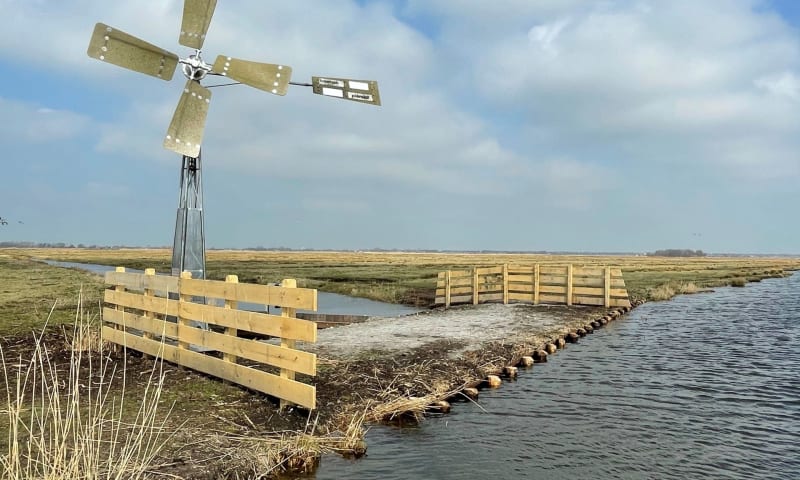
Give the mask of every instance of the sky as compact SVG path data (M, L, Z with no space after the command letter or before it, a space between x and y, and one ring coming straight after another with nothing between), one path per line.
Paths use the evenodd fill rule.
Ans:
M219 0L204 47L204 57L211 62L218 54L293 67L292 81L307 82L314 75L378 80L383 106L377 107L318 96L305 87L292 87L284 98L244 86L214 88L203 145L203 182L207 246L214 248L277 247L327 249L397 249L645 252L669 248L692 248L714 253L800 254L800 4L794 0L457 0ZM88 58L86 51L95 22L102 22L185 57L191 52L178 44L182 0L0 0L0 216L9 222L0 227L0 241L60 242L93 245L159 246L172 244L182 157L162 148L163 138L185 81L179 72L170 83Z

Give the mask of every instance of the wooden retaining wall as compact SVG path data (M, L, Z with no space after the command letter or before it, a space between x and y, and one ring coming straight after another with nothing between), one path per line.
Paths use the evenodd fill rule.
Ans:
M317 342L317 327L315 322L295 318L296 309L317 310L317 290L296 288L296 280L284 280L280 287L248 284L239 284L237 276L228 276L225 282L193 279L188 271L177 277L156 275L153 269L146 270L145 274L126 273L121 267L115 272L108 272L105 277L106 284L114 288L105 290L103 314L102 339L277 397L281 400L281 408L293 404L315 409L316 388L294 380L296 373L316 375L317 355L296 349L296 341ZM282 306L280 316L237 309L237 302ZM239 331L250 332L250 337L280 337L280 345L239 337Z
M614 307L627 307L631 306L621 269L610 267L582 267L570 265L562 266L545 265L519 266L507 264L495 267L476 267L471 270L445 271L438 274L435 305L442 305L446 307L457 304L475 304L493 302L516 303L583 305Z

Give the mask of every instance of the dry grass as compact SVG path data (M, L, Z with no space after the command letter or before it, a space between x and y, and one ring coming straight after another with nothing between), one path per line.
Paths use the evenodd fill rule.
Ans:
M222 456L214 462L218 466L215 477L232 480L247 479L260 479L271 478L284 473L311 473L316 469L323 455L335 453L347 456L362 456L366 451L364 420L367 417L363 414L352 417L344 431L337 431L324 436L315 435L315 425L307 425L306 432L284 432L261 437L247 436L219 436L214 440Z
M667 300L679 294L693 294L701 291L694 282L672 282L668 283L662 284L652 289L648 292L648 298L653 301L660 301Z
M91 479L148 479L156 457L168 436L163 425L166 417L158 406L163 385L163 376L154 368L148 387L138 402L138 412L132 422L123 422L122 417L123 403L133 401L124 395L111 397L108 386L114 373L105 357L104 345L90 328L91 323L80 306L77 312L68 371L62 372L51 358L48 347L39 335L34 338L35 348L31 358L6 359L1 346L0 355L6 388L7 406L3 411L8 423L8 449L0 457L0 478L11 480L34 479L60 480Z

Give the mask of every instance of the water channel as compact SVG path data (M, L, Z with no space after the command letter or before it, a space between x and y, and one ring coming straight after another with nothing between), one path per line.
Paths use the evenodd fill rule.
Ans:
M713 293L677 297L673 301L646 304L561 352L497 390L481 392L480 405L456 403L451 414L427 420L415 428L373 427L368 434L368 456L355 462L335 456L326 457L314 478L321 480L347 478L372 479L444 479L489 478L505 479L656 478L800 479L800 273L789 278L765 280L742 288L721 288Z
M325 292L318 292L318 309L315 313L391 317L411 314L419 312L418 308L382 302L361 298ZM115 267L104 265L44 260L48 265L66 268L75 268L94 273L101 274L110 271L114 271ZM260 311L266 307L261 305L243 303L239 306L244 309ZM270 313L280 313L280 308L272 308ZM143 273L139 270L129 269L130 272Z

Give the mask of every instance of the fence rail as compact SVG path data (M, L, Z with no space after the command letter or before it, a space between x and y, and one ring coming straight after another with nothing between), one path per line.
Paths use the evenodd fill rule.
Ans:
M438 273L435 304L447 307L457 304L500 302L507 304L513 302L603 306L608 307L631 306L621 269L610 267L589 267L541 265L530 266L505 265L494 267L474 268L470 270L447 271Z
M316 387L296 381L295 374L316 375L317 355L296 349L296 341L317 342L317 327L315 322L295 318L296 309L317 310L317 290L296 288L295 280L284 280L280 287L238 283L237 276L228 276L225 282L191 279L191 273L185 272L180 277L158 276L152 268L141 274L125 272L124 268L118 268L116 272L107 272L105 282L114 288L105 290L102 335L105 340L280 398L282 407L293 404L315 409ZM236 309L239 302L281 306L281 316ZM239 331L255 336L280 338L280 344L239 337ZM222 358L213 357L209 352L221 352Z

